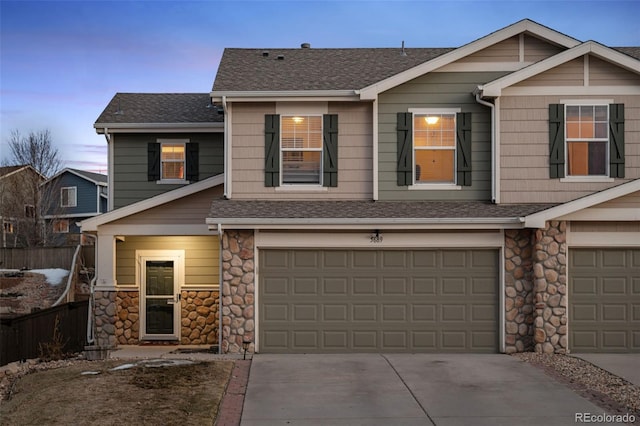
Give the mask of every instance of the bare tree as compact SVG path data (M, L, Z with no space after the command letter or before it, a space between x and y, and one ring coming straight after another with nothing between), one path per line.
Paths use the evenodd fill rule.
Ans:
M22 136L18 130L13 130L9 139L9 145L11 152L11 163L18 165L30 165L38 172L45 177L50 177L62 169L62 163L58 149L53 144L51 137L50 131L45 129L35 132L31 132L26 136Z
M27 136L23 136L18 130L13 130L8 142L11 157L6 165L30 166L31 170L14 177L4 183L1 189L3 202L0 210L0 216L11 219L13 226L14 238L13 245L30 246L36 246L46 244L48 239L48 234L44 217L50 212L55 200L54 195L51 191L43 193L40 186L46 179L61 170L62 164L58 150L53 144L49 130L30 132Z

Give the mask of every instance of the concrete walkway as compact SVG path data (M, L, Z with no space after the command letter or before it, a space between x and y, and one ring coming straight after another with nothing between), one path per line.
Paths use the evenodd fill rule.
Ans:
M629 354L572 354L572 356L580 358L593 364L637 386L640 386L640 353L633 353Z
M561 425L574 424L575 413L603 413L601 409L550 378L534 367L507 355L397 354L298 355L267 355L257 354L253 358L241 424L245 426L294 424L299 425L469 425Z

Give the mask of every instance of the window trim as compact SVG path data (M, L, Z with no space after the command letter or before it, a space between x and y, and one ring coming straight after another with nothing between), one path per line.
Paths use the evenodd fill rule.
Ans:
M63 187L61 188L60 199L60 206L64 208L78 207L77 206L77 186L70 186L68 187ZM71 202L71 197L67 196L69 203L70 204L64 204L64 197L63 192L64 194L65 190L68 192L73 189L73 199Z
M55 219L53 222L52 226L52 230L54 234L66 234L70 232L70 224L68 219ZM62 231L57 229L57 224L65 224L66 222L66 226Z
M186 180L187 172L187 144L190 143L190 139L184 138L160 138L155 141L160 145L159 164L159 174L160 178L155 182L158 184L185 184L190 182ZM184 156L182 161L183 167L183 179L167 178L163 178L163 166L162 149L164 145L182 145L184 149ZM169 161L178 163L180 161Z
M609 182L613 180L610 176L610 160L609 158L611 139L609 128L610 116L610 105L614 101L604 100L586 100L565 100L565 102L561 102L564 107L564 147L563 145L565 162L564 166L565 170L565 177L561 178L561 182ZM605 122L607 126L606 139L606 143L603 138L573 138L569 141L567 125L567 108L576 107L587 106L593 107L604 106L607 108L607 116ZM605 152L604 164L605 168L605 173L596 175L572 175L569 173L571 160L569 156L568 144L571 142L597 142L606 144L604 152Z
M296 190L306 191L317 188L323 188L324 166L323 152L324 150L324 122L323 120L324 114L320 113L303 112L302 114L298 114L291 112L279 114L280 122L280 132L279 136L280 142L279 146L280 166L280 182L278 187ZM286 117L318 117L320 120L320 130L321 146L318 148L303 148L285 149L283 145L283 119ZM284 151L291 152L318 152L320 157L319 168L319 179L318 183L288 183L284 182Z
M457 128L457 114L462 112L462 108L409 108L408 112L412 114L412 122L416 115L423 115L436 114L445 115L443 114L453 115L454 121L454 144L452 150L454 151L453 166L453 182L427 182L421 183L415 180L417 176L416 169L416 150L415 141L416 129L413 128L411 137L413 161L412 162L412 184L408 185L408 190L461 190L462 186L457 183L457 159L458 153Z
M6 234L13 234L15 233L14 222L10 220L3 220L2 223L3 233Z

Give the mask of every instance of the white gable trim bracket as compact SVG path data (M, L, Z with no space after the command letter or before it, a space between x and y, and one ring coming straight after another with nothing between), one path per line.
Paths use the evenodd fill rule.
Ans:
M592 54L600 58L636 73L640 74L640 61L617 51L592 41L588 41L565 51L508 75L481 86L482 96L486 98L492 98L501 96L502 90L513 85L521 82L536 75L568 62L579 57Z
M378 94L425 74L452 63L460 59L512 37L526 32L567 48L571 48L580 45L579 41L530 20L525 19L465 45L431 60L364 88L359 91L360 99L376 99Z
M546 221L553 220L579 211L635 192L640 191L640 178L618 186L589 195L567 203L550 208L546 210L529 215L524 217L524 223L526 228L544 228Z
M81 226L82 232L86 232L97 231L98 226L104 225L109 223L129 216L170 202L222 184L224 183L224 174L220 174L195 183L186 185L180 188L169 191L153 197L120 208L94 217L81 222Z

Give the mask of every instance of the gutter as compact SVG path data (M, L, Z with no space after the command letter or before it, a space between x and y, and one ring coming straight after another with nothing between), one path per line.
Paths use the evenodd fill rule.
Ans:
M229 127L230 125L228 117L228 109L227 100L226 96L222 96L222 103L224 115L223 153L224 161L224 191L223 195L225 199L229 199L231 195L230 180L229 176L230 164L230 158L231 156L229 148Z
M491 182L491 203L496 204L496 143L496 130L495 109L495 105L485 100L481 99L481 95L482 89L480 85L474 91L476 103L489 107L491 110L491 173L492 177Z

